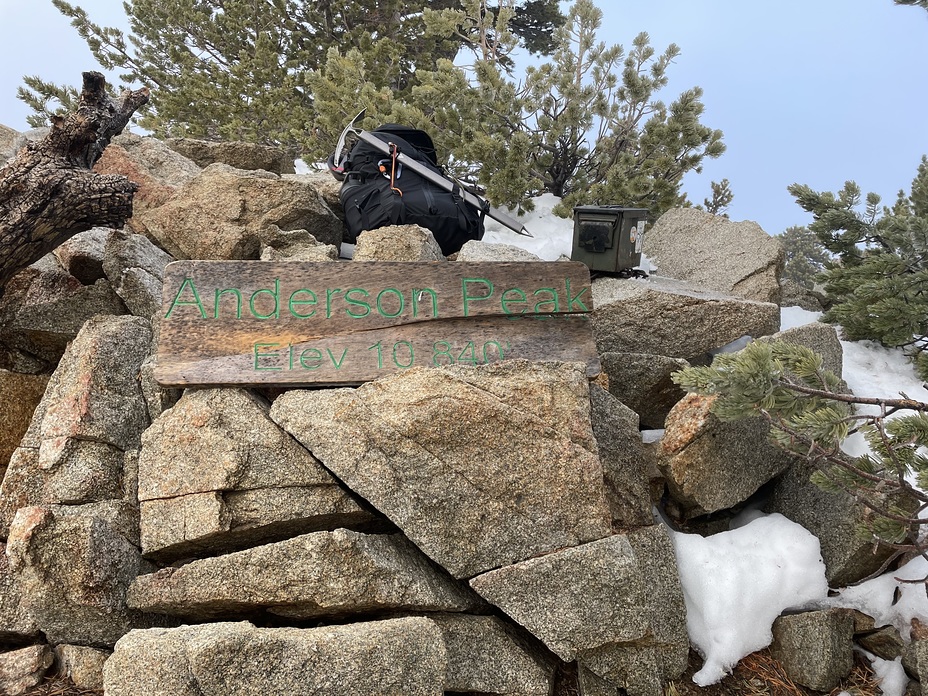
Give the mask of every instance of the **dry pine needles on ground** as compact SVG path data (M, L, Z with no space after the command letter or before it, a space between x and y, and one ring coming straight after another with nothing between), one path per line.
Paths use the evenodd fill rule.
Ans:
M104 696L102 691L83 689L76 686L68 679L57 677L49 677L40 684L25 692L20 696Z
M798 685L789 678L781 664L771 656L768 650L763 650L744 657L730 675L717 684L706 687L699 687L691 681L692 675L700 668L702 660L691 651L689 667L684 675L665 689L665 696L816 696L822 693ZM860 655L855 653L854 666L849 676L830 692L829 696L835 696L845 691L854 696L878 696L882 693L868 661Z

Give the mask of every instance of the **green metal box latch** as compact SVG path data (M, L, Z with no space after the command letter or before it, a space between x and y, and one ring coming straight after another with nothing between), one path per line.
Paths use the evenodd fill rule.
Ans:
M644 227L648 213L648 209L628 208L616 205L606 205L598 206L589 205L574 207L574 227L571 260L579 261L587 265L591 271L601 271L609 273L617 273L631 270L640 265Z

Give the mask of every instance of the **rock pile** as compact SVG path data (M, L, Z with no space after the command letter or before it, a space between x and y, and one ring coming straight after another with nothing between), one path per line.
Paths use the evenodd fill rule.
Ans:
M709 400L683 396L668 379L679 367L708 362L712 352L743 337L777 334L781 250L773 240L695 211L672 211L655 226L653 257L674 278L594 280L594 333L607 379L591 383L582 364L509 361L478 367L415 368L354 388L322 390L163 389L151 379L163 269L172 258L337 260L343 225L315 176L288 173L277 154L262 149L120 136L97 167L140 182L130 229L86 232L16 277L0 300L0 490L0 636L9 648L0 655L0 692L17 694L33 686L52 665L79 685L114 696L283 693L372 694L619 694L656 696L685 670L689 652L683 595L667 526L654 520L655 505L686 528L708 533L761 490L770 506L818 534L832 584L858 579L881 563L842 526L817 515L823 494L808 483L808 471L768 446L761 423L721 424L709 413ZM847 669L854 629L848 620L784 617L775 632L784 665L825 644L832 674ZM356 259L441 260L429 233L407 228L358 238ZM691 236L709 227L716 259L737 257L737 272L713 285L686 264ZM840 346L829 326L780 335L813 347L840 367ZM507 260L526 252L471 241L458 259ZM852 501L834 498L826 506L847 521L860 514ZM832 679L806 667L809 687L828 689ZM667 428L657 445L643 444L640 430Z

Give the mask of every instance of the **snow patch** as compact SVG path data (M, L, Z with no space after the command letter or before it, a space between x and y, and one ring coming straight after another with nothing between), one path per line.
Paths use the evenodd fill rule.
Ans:
M695 534L672 533L687 611L687 629L692 646L706 659L703 666L692 678L697 685L705 686L719 682L741 658L771 644L773 621L786 610L803 608L826 598L828 590L818 539L799 525L778 514L759 517L736 529L706 537Z

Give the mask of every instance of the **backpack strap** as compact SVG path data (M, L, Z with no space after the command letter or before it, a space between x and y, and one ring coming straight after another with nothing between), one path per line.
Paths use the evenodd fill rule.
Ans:
M471 239L479 239L483 236L481 232L485 211L482 209L477 212L476 226L473 222L473 219L462 195L462 190L456 181L450 192L456 208L459 227L468 231L468 237Z

